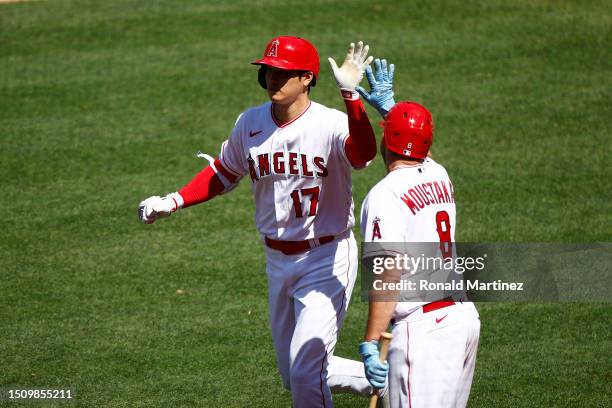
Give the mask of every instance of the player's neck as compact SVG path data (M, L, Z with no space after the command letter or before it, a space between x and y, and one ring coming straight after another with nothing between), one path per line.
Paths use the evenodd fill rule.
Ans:
M421 165L423 162L423 160L412 160L408 159L406 160L395 160L389 163L388 162L387 168L388 172L391 172L402 168L413 167Z
M308 94L304 93L298 96L292 103L287 104L283 104L273 103L273 112L276 119L278 121L281 123L286 123L291 121L299 116L309 107L310 101Z

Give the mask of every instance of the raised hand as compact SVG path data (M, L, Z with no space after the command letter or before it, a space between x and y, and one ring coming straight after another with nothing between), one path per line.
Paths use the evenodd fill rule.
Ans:
M347 55L341 67L338 66L333 58L329 57L328 60L331 66L335 80L341 89L354 90L362 80L365 69L372 61L373 57L368 57L369 45L364 45L362 41L359 41L356 46L354 43L350 43Z
M388 112L395 104L393 88L393 80L395 68L394 64L387 65L387 59L374 59L375 72L373 72L371 66L367 66L365 70L366 77L370 87L370 93L359 85L356 89L370 105L379 111L384 118Z

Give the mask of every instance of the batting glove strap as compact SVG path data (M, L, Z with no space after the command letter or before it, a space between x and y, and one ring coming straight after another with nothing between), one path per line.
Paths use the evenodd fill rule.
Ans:
M174 209L171 211L174 212L183 207L184 203L183 197L177 192L175 192L167 195L164 199L168 199L173 201L174 205Z
M348 100L358 100L359 98L359 93L353 89L341 88L340 87L340 92L343 99Z
M374 340L371 341L367 342L362 342L359 346L359 353L362 357L364 360L369 357L373 355L379 356L378 343L378 341Z

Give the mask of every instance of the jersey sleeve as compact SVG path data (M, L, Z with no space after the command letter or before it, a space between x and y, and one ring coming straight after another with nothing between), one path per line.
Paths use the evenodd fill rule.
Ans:
M390 191L383 188L374 188L367 196L363 203L361 211L361 230L363 235L364 247L363 257L369 256L384 255L395 256L403 250L405 238L406 224L406 220L401 208L398 204L398 198ZM381 243L381 245L373 245L377 243ZM372 242L372 246L367 244Z
M240 178L248 172L248 163L244 153L243 143L244 137L244 127L245 115L241 114L238 118L234 127L228 139L222 143L221 150L218 159L222 167L235 177Z

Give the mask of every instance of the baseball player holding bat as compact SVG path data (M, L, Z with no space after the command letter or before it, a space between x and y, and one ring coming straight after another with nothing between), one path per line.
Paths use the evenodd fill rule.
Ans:
M464 297L455 296L431 302L416 302L378 301L370 299L369 312L364 341L360 346L367 377L374 387L383 388L388 375L388 394L390 407L423 408L466 407L474 371L480 328L479 314L473 304ZM362 205L361 226L365 242L388 242L439 243L440 254L445 258L452 255L456 226L456 213L452 183L444 167L427 156L433 140L433 121L430 112L424 107L414 102L395 103L392 89L394 66L376 59L376 74L369 68L365 71L372 91L359 90L366 100L384 116L384 133L381 151L388 173L367 195ZM390 322L392 326L392 337L386 363L380 361L376 342ZM398 271L391 269L385 275L388 282L398 282Z
M371 58L367 56L369 47L360 43L352 44L340 68L330 57L331 68L345 103L347 114L311 101L310 92L319 79L319 55L314 46L306 39L280 35L269 42L262 57L251 63L259 66L258 82L266 91L270 101L240 114L227 140L222 143L218 157L183 188L164 197L152 196L139 204L139 217L146 225L177 211L209 200L231 189L244 177L250 183L255 200L255 222L265 245L266 264L269 286L269 316L278 367L284 386L292 391L293 407L333 407L330 389L369 394L374 391L366 379L362 363L333 356L338 334L345 316L356 277L358 262L356 243L351 230L354 224L351 171L365 167L376 155L376 142L374 134L356 89Z

